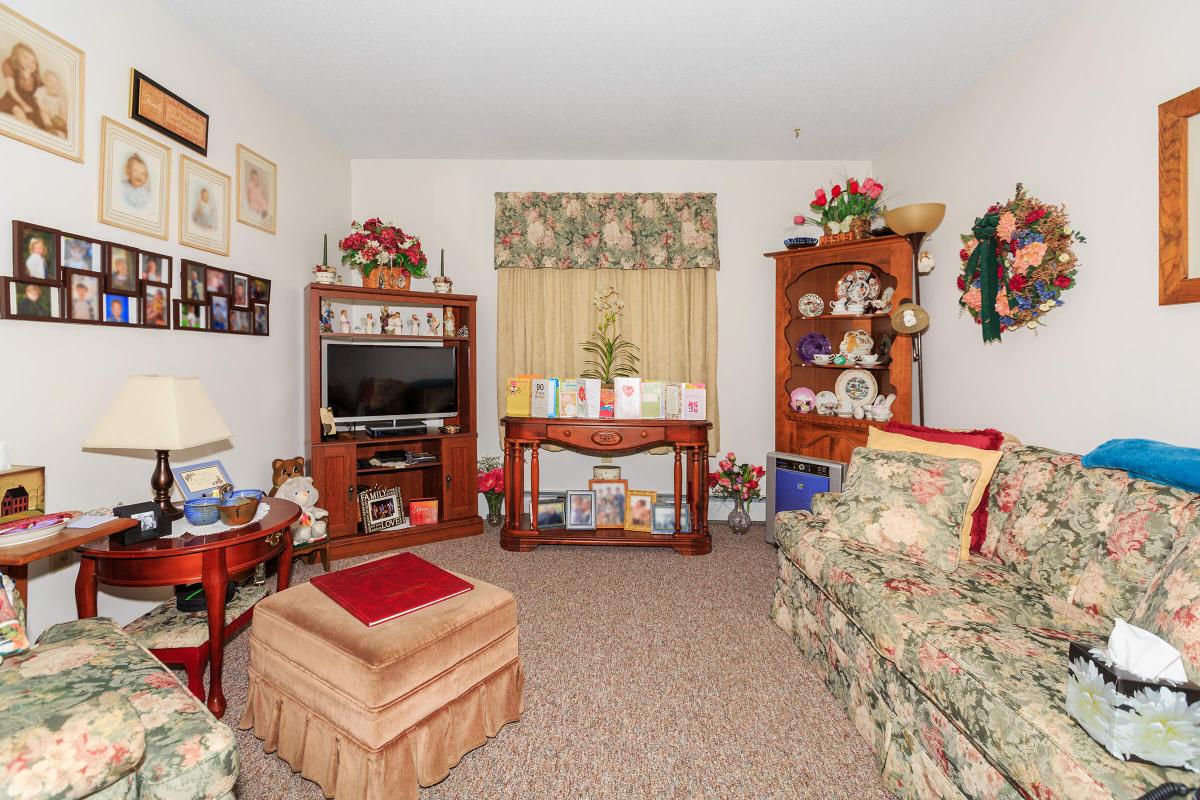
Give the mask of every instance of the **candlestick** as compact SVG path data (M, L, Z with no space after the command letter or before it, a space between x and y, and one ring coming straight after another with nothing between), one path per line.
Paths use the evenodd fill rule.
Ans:
M444 248L442 248L440 255L440 275L444 278Z
M328 237L327 233L323 235L323 256L322 265L327 267L328 255Z

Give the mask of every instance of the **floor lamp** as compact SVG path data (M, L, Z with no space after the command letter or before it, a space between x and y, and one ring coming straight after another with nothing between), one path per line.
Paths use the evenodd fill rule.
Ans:
M918 269L921 245L926 236L936 230L943 220L945 212L945 205L940 203L920 203L903 206L888 210L884 216L885 223L891 230L907 239L912 251L912 265L913 301L919 306L921 302L920 289L920 275ZM918 333L914 337L913 360L917 367L918 401L918 424L924 424L923 360L922 355L921 337Z

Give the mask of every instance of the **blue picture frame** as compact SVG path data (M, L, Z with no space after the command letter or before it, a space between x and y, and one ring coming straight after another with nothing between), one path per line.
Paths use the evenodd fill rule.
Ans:
M656 502L652 507L652 533L662 535L673 535L675 531L675 521L674 502ZM681 507L682 524L680 529L682 533L691 533L690 516L690 509L687 502L682 502Z
M171 468L177 486L186 501L217 495L221 486L225 484L234 485L232 479L220 460L213 460Z

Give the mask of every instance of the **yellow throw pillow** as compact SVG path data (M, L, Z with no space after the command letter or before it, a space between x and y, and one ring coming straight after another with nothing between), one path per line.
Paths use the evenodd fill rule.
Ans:
M891 433L872 426L869 430L867 448L889 451L913 452L951 459L971 459L980 463L980 474L974 485L967 511L960 530L961 560L969 560L973 515L981 500L1002 455L1000 451L983 450L966 446L929 441L896 433Z

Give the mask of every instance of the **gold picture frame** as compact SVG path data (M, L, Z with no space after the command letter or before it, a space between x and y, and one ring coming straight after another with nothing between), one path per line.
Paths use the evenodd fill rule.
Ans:
M169 239L169 196L171 161L171 149L105 115L101 125L101 145L98 216L101 223L164 240Z
M232 183L230 176L182 153L179 158L180 175L179 182L179 244L228 257L230 250L230 231L231 215L230 210Z
M277 231L277 165L273 162L242 144L237 144L236 184L237 190L237 218L238 222L274 235ZM268 206L264 210L254 207L264 200ZM256 197L249 196L253 188ZM268 179L261 178L262 174L268 174Z
M625 520L624 529L631 531L651 532L653 523L653 507L657 500L657 492L649 490L629 490L626 494Z
M0 3L0 52L7 61L19 49L32 68L28 91L19 93L20 99L13 100L11 109L0 110L0 134L79 163L84 161L84 103L85 55L82 50L4 5ZM55 85L47 86L47 78L52 74L56 77ZM14 85L19 85L21 77L13 75Z

